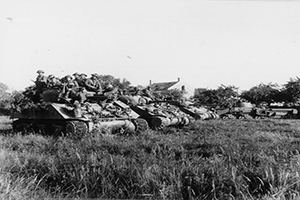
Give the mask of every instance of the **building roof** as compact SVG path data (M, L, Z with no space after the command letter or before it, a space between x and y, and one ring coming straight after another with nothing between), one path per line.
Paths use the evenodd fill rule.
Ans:
M154 90L160 91L167 90L179 82L180 81L175 81L171 82L167 82L153 83L149 86Z

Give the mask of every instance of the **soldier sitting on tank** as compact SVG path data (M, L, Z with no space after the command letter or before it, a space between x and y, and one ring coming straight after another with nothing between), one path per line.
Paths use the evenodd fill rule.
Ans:
M78 91L75 91L74 94L73 92L71 96L73 101L77 101L81 104L83 104L87 99L86 95L86 91L84 87L79 87Z
M118 87L114 87L112 84L108 84L105 88L103 93L104 93L105 96L110 99L115 99L118 95L119 91Z
M47 78L44 74L44 71L40 70L37 71L38 75L35 82L36 86L36 97L39 101L41 99L41 95L43 91L47 86Z
M154 96L152 90L150 86L147 86L146 88L142 90L144 96L146 96L152 99L154 99Z
M58 78L53 75L49 75L47 79L47 88L52 89L57 89L61 87L61 81L58 79L60 78Z
M73 74L74 80L74 82L78 82L76 83L81 87L85 87L85 83L86 75L84 74L80 74L76 72L76 73Z
M45 85L47 81L47 77L44 75L44 71L43 70L39 70L37 71L38 75L35 82L37 85L40 84L44 84Z
M74 96L79 89L77 82L73 81L71 76L69 74L61 79L63 88L62 89L60 93L59 98L61 100L65 100L69 102L71 101L71 96Z
M85 82L87 78L87 75L83 73L81 73L79 77L82 82L82 87L85 87Z
M86 87L87 91L96 92L97 94L101 94L103 93L101 84L99 80L98 79L98 74L93 74L92 73L91 78L86 79L85 84L85 89Z

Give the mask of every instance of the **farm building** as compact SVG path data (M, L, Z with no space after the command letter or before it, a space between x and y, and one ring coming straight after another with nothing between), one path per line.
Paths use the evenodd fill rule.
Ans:
M152 83L151 79L149 82L149 86L153 89L151 90L160 91L176 89L180 90L184 92L184 97L188 98L194 95L194 90L196 89L192 87L184 81L182 81L179 77L176 81L166 82L162 82Z

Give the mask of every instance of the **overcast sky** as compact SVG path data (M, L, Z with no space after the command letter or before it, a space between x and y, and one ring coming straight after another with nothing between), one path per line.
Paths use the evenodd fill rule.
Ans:
M290 77L300 76L300 2L289 0L247 0L148 0L9 0L0 0L0 81L15 89L23 89L31 84L31 80L35 79L37 70L42 69L48 74L61 76L75 72L110 74L119 78L126 78L134 84L147 84L150 79L155 82L176 80L178 76L192 87L215 88L221 84L237 86L241 89L247 89L262 82L276 82L283 85Z

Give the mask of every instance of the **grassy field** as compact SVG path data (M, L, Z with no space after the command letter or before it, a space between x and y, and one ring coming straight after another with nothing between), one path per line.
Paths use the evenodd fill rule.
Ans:
M154 199L183 199L187 194L187 186L192 187L192 195L200 199L279 199L299 199L300 185L300 121L290 120L214 120L210 121L201 121L181 129L173 128L168 128L158 131L149 131L139 135L124 136L118 135L104 135L95 131L78 142L64 137L55 138L48 136L30 134L26 135L5 131L0 137L0 199L40 199L41 197L72 198L78 197L87 198ZM1 128L9 127L7 124Z

